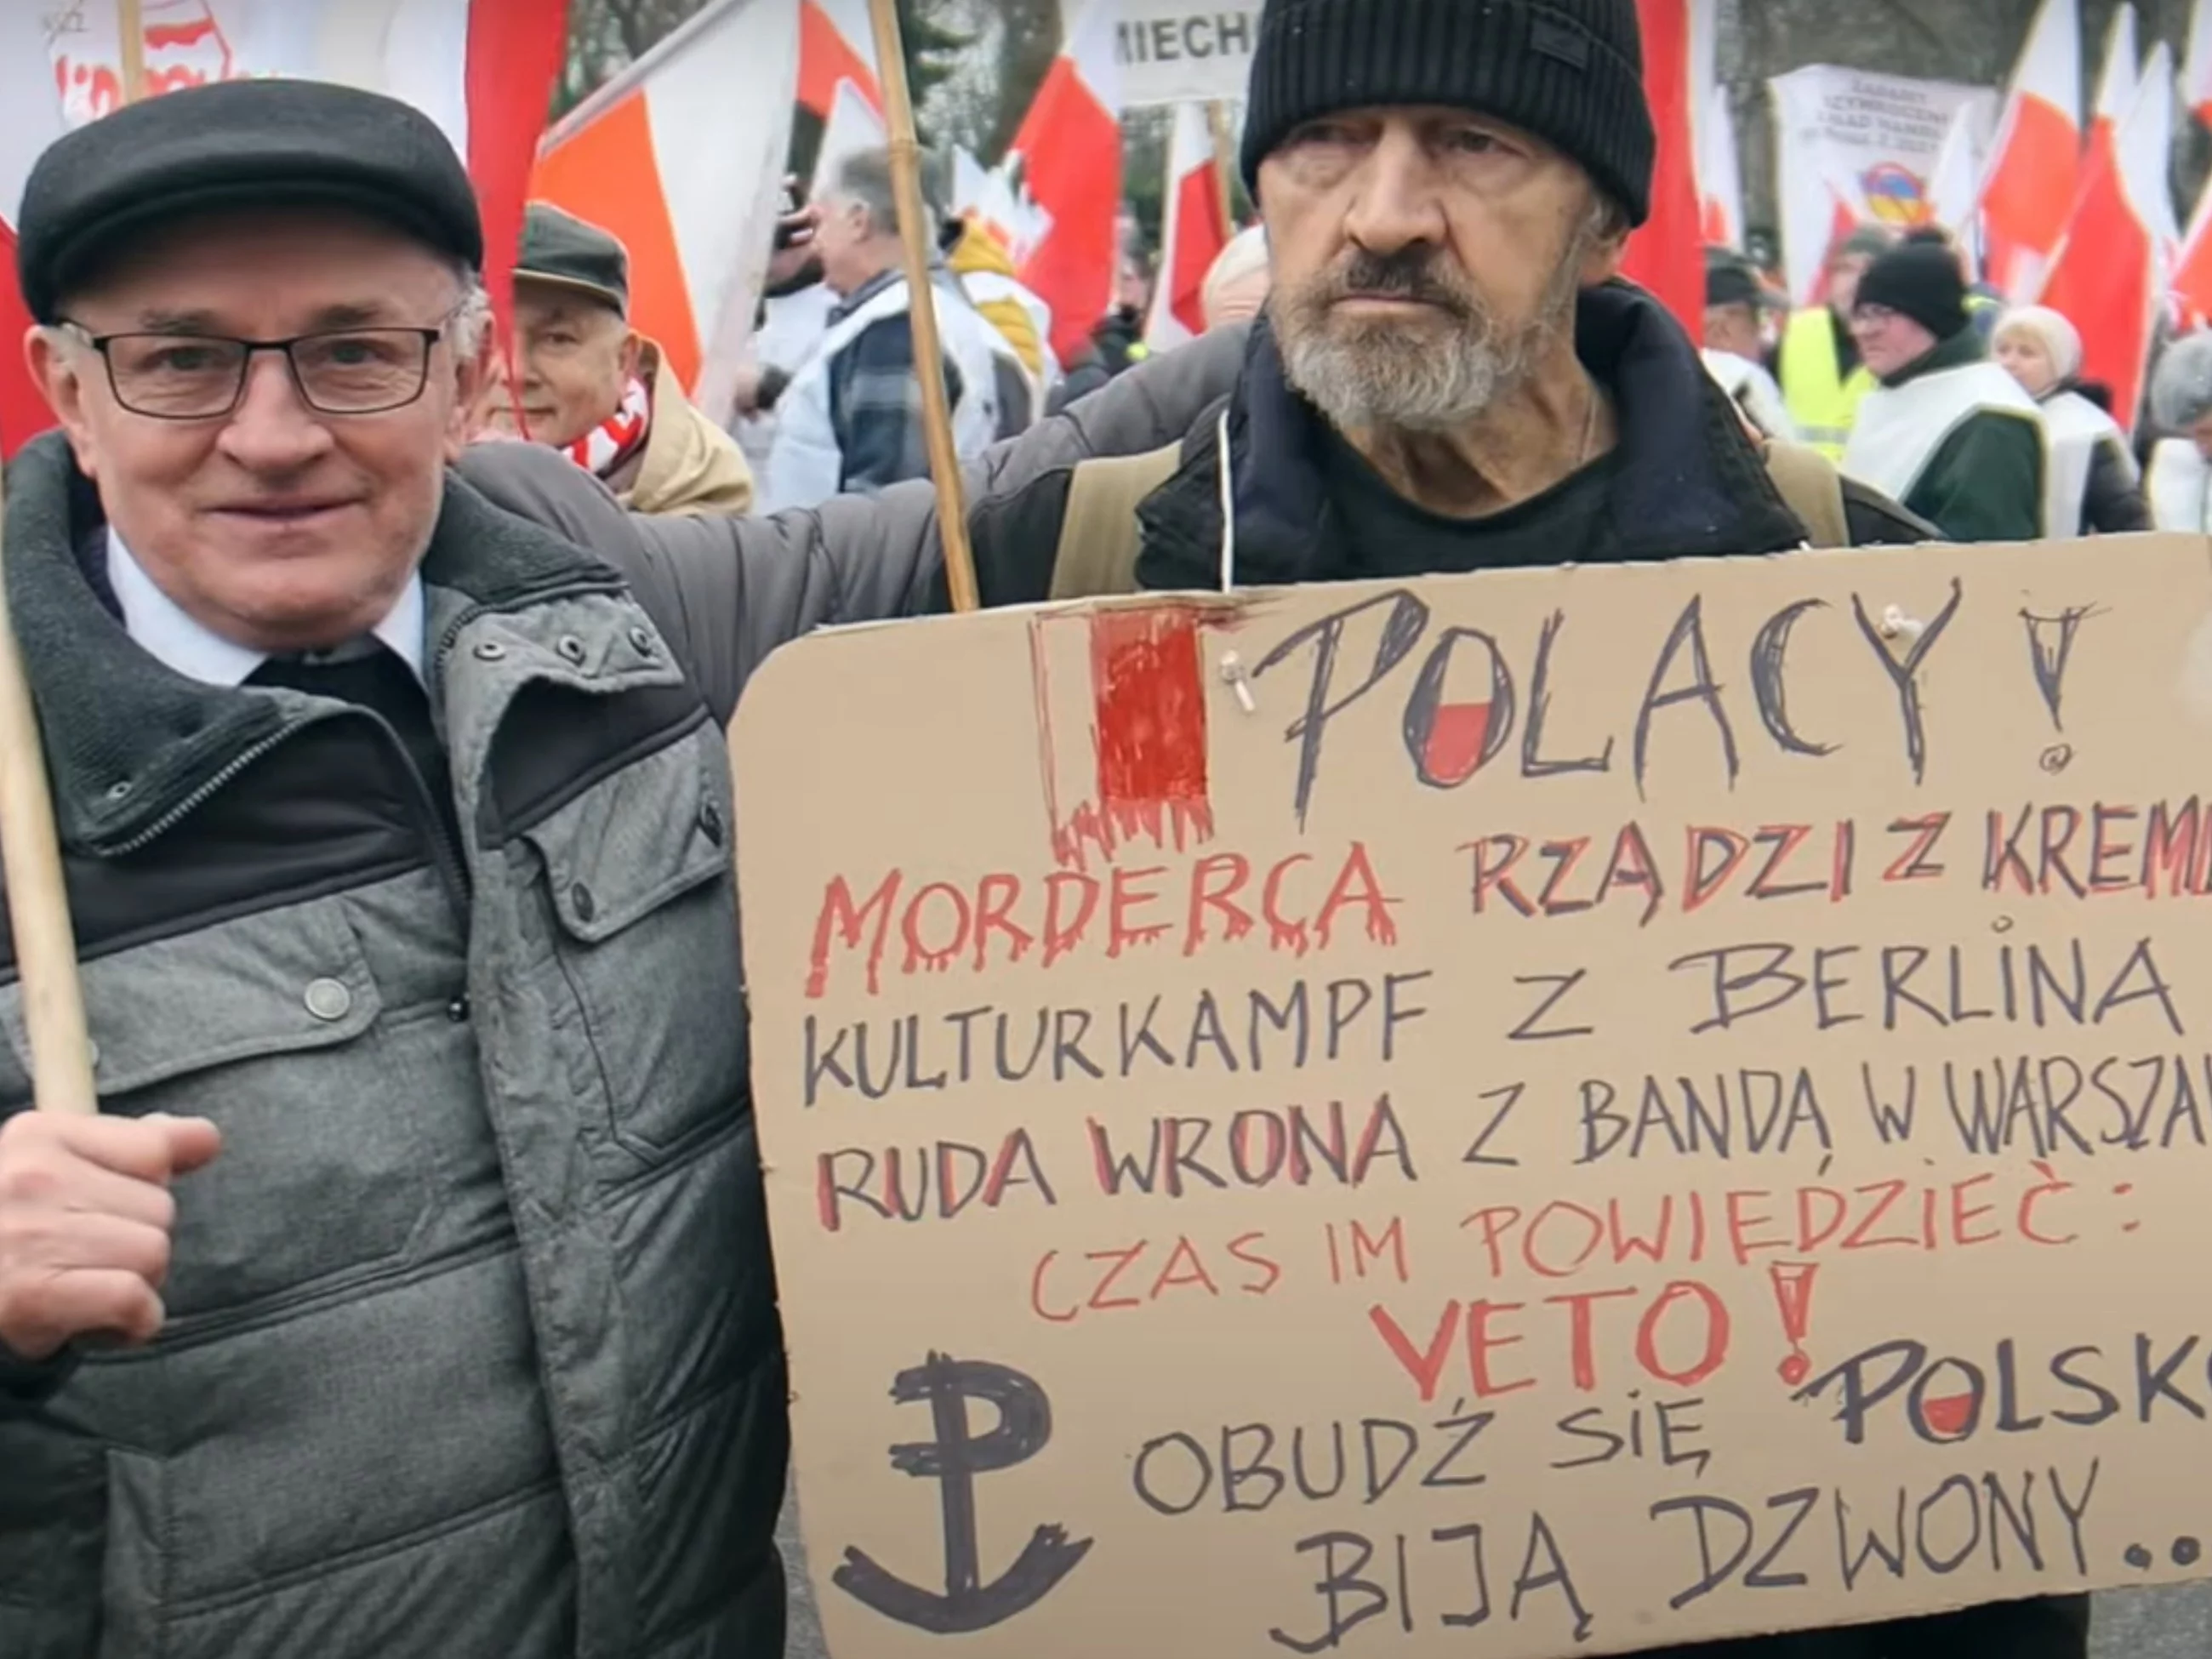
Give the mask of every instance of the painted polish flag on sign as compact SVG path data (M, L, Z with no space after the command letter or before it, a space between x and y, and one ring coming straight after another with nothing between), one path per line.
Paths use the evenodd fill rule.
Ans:
M2064 233L2079 179L2082 125L2080 108L2081 52L2077 0L2042 0L2015 71L1983 189L1982 205L1989 272L1993 283L2011 300L2022 301L2039 293L2045 271Z
M502 301L522 220L526 180L564 45L566 0L144 0L141 9L145 94L153 97L219 81L260 76L320 79L379 91L412 104L434 118L467 161L483 210L489 252L486 278ZM0 8L0 449L10 454L52 418L22 365L18 342L30 322L15 289L14 222L24 185L40 154L64 133L111 112L123 101L122 50L116 6L58 8L23 4Z
M1204 619L1196 605L1148 604L1042 613L1030 624L1031 661L1050 845L1055 862L1070 872L1085 872L1094 860L1110 864L1123 846L1139 842L1163 851L1182 851L1212 836Z
M1048 228L1024 258L1017 277L1050 307L1054 320L1051 345L1063 364L1078 361L1096 325L1109 309L1118 264L1116 234L1122 173L1115 43L1116 8L1112 0L1091 0L1060 55L1055 59L1009 149L1009 162L1018 167L1019 194L1025 206L1036 209Z
M679 382L712 419L729 414L769 260L786 161L799 55L800 19L788 0L718 0L647 54L546 135L530 191L623 240L630 256L633 325L656 342Z
M2130 103L2099 152L2093 152L2088 175L2077 200L2067 240L2041 297L2075 323L2083 339L2083 378L2107 385L2112 394L2112 413L2124 428L2133 429L2140 407L2155 315L2166 289L2165 270L2168 252L2178 240L2166 187L2173 97L2171 56L2161 41L2138 79ZM2133 73L2130 30L2128 70ZM2106 119L2100 95L2099 125Z
M1229 240L1230 223L1222 175L1206 106L1188 102L1176 106L1169 153L1162 257L1152 314L1146 327L1146 342L1157 350L1184 343L1206 331L1201 294L1206 276Z

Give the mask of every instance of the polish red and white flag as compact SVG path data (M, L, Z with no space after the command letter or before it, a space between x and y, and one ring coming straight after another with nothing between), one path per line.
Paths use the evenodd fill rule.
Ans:
M2079 183L2084 125L2081 109L2081 51L2077 0L2043 0L2014 71L1984 184L1981 201L1989 278L2008 299L2030 300L2041 291L2045 272L2065 232Z
M1705 99L1698 137L1698 170L1702 239L1706 246L1743 250L1746 224L1738 146L1729 89L1724 87L1712 88Z
M335 82L382 92L416 106L434 118L467 163L483 210L488 249L486 280L501 306L520 235L531 163L565 44L565 0L144 0L140 9L144 96L156 96L210 82L253 76L287 76ZM64 133L109 113L124 101L124 57L116 6L0 8L0 449L11 453L52 418L22 365L18 342L30 322L14 282L15 221L24 185L40 154Z
M1009 162L1018 167L1020 195L1048 226L1016 273L1019 281L1050 307L1054 321L1051 344L1062 363L1078 359L1094 327L1110 307L1119 257L1116 231L1121 194L1122 163L1115 31L1120 8L1111 0L1090 0L1052 65L1009 149Z
M745 362L778 215L800 53L800 18L788 0L717 0L585 102L545 137L530 191L616 236L629 252L632 324L660 346L664 361L696 404L715 419L732 412L737 375Z
M1810 285L1791 296L1794 303L1809 307L1827 304L1830 293L1829 266L1835 252L1853 234L1869 221L1869 211L1854 180L1832 174L1821 181L1830 202L1829 222L1823 255L1819 264L1812 267Z
M848 156L887 145L888 134L876 47L866 0L800 0L798 103L825 124L813 175L812 194L818 198Z
M2179 245L2171 282L2172 295L2180 309L2183 326L2188 332L2212 325L2212 180L2207 180Z
M2201 123L2212 127L2212 0L2195 0L2180 78L2180 94L2185 106Z
M1693 58L1695 43L1705 37L1697 14L1712 0L1636 0L1644 46L1645 88L1658 139L1649 219L1630 239L1623 267L1624 275L1651 291L1696 338L1702 338L1705 287Z
M1702 239L1705 245L1742 250L1746 227L1740 157L1730 91L1719 75L1719 25L1717 0L1692 0L1688 23L1689 78L1696 173L1700 199Z
M826 120L834 106L840 87L850 83L868 105L880 112L884 104L867 0L799 0L799 76L795 102Z
M1157 350L1183 343L1206 332L1202 294L1206 278L1231 238L1231 224L1222 171L1206 106L1188 102L1176 106L1169 149L1161 260L1146 339Z
M1977 141L1974 111L1964 106L1954 115L1926 183L1925 198L1929 222L1951 231L1971 250L1978 270L1982 241L1978 205L1983 161Z
M2156 313L2167 292L2166 267L2178 236L2166 183L2174 106L2171 53L2161 40L2136 82L2130 104L2092 157L2064 242L2042 294L2042 302L2068 316L2080 331L2083 349L2082 376L2111 389L2112 415L2124 428L2132 429L2141 405ZM2106 119L2100 95L2099 125Z

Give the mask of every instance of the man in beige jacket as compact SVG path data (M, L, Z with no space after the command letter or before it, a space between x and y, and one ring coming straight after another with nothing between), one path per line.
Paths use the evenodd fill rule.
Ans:
M516 365L521 389L493 411L494 423L562 452L605 483L629 508L647 514L742 514L755 504L752 474L735 441L690 404L658 344L632 330L629 319L629 258L623 245L608 233L544 203L530 205L515 277Z

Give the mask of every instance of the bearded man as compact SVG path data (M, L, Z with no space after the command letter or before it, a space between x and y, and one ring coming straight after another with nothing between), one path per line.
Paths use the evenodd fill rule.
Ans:
M1652 297L1616 277L1627 234L1647 216L1655 146L1632 0L1270 0L1261 23L1249 95L1243 167L1265 223L1274 285L1236 381L1178 440L1149 456L1060 465L983 504L972 523L986 601L1010 605L1139 588L1186 591L1609 562L1768 555L1806 545L1941 540L1935 526L1800 449L1755 439L1683 330ZM2087 1597L2064 1597L1966 1609L1930 1619L1771 1636L1682 1650L1675 1659L1923 1659L1967 1655L2075 1659L2086 1652Z
M1070 514L1072 467L1051 471L979 514L977 552L987 601L1015 604L1129 587L1172 589L1387 577L1580 562L1765 554L1803 544L1936 540L1934 527L1797 450L1773 467L1682 329L1644 292L1616 279L1627 234L1646 216L1655 147L1633 0L1273 0L1264 15L1250 84L1243 167L1264 220L1273 288L1232 391L1147 465L1116 464L1112 508L1097 512L1104 480Z

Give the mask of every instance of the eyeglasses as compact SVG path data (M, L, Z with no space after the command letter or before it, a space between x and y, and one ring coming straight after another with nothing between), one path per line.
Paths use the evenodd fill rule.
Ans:
M234 414L243 400L252 358L258 352L281 352L303 402L318 413L357 416L389 412L416 402L427 389L432 351L460 308L459 305L434 327L375 327L325 331L279 340L252 340L204 334L133 332L95 336L74 321L63 324L102 356L116 402L128 411L150 418L177 421L215 419Z

